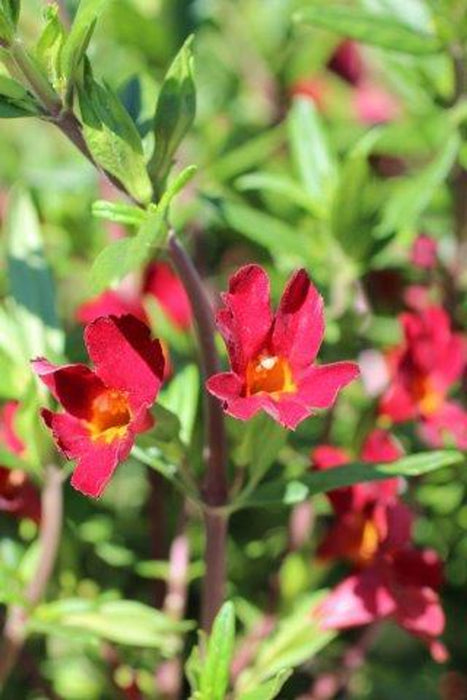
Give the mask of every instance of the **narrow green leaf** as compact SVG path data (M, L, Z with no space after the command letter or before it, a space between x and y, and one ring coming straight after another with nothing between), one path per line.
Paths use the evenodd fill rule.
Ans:
M255 243L264 247L274 255L283 256L288 254L299 257L302 261L307 247L307 243L300 231L283 221L263 212L246 205L224 199L222 200L211 200L223 220L234 229Z
M0 466L10 469L16 469L26 471L30 470L28 463L23 460L13 453L1 446L0 447Z
M424 452L408 456L389 464L374 465L356 462L320 472L310 472L286 484L282 479L262 485L249 497L243 501L240 496L234 508L251 507L263 507L275 505L292 505L303 501L311 496L338 488L369 481L378 481L396 476L409 477L423 475L444 467L451 466L461 463L464 459L463 454L455 450L438 450L440 451Z
M63 47L61 60L62 72L67 80L71 80L74 76L75 72L84 56L99 16L103 10L107 0L80 0L79 6L74 19L72 27Z
M204 700L224 700L227 691L229 680L230 665L234 649L235 635L235 616L234 605L230 602L225 602L215 619L208 643L207 652L200 678L200 697Z
M66 90L66 78L63 73L61 60L63 48L66 40L66 35L59 16L59 9L57 5L49 5L46 10L46 22L36 46L35 54L53 87L63 96Z
M302 187L301 187L293 180L286 176L265 172L256 172L241 176L234 184L242 191L254 190L270 192L282 196L293 204L305 210L317 218L324 218L325 213L315 200L309 197Z
M34 612L28 625L29 630L49 634L62 634L70 630L80 630L115 643L130 646L156 648L169 655L175 654L179 647L179 635L192 627L191 622L175 622L163 613L136 601L120 600L96 603L82 600L71 599L41 605Z
M295 98L287 122L289 139L292 157L296 170L309 196L315 204L316 209L325 210L326 204L332 194L335 182L336 170L334 160L329 147L327 135L317 110L312 101L304 98Z
M60 354L63 349L64 337L59 325L55 310L54 288L50 272L45 260L38 217L32 201L27 191L18 186L12 189L9 200L6 219L6 232L8 244L7 262L10 292L15 304L15 314L18 320L18 325L23 335L23 344L29 357L52 354Z
M455 133L450 135L440 152L427 167L417 174L402 180L399 187L388 201L384 209L381 223L378 229L378 234L382 237L394 231L407 230L416 226L419 218L428 206L438 188L446 178L459 152L461 142L459 135Z
M113 222L136 226L140 226L146 218L146 214L141 208L131 205L103 200L98 200L92 204L92 214L97 218L104 219Z
M281 669L274 678L262 683L249 691L235 696L236 700L272 700L275 698L279 697L279 693L286 682L292 674L291 669Z
M29 94L21 84L6 76L0 74L0 118L11 118L33 116L40 114L40 109L33 97Z
M297 22L310 24L368 44L403 53L422 55L437 53L441 48L441 43L435 35L418 31L408 25L397 20L392 16L373 13L352 6L336 4L331 5L320 2L299 11L296 16Z
M331 214L331 227L334 236L348 255L356 260L360 259L371 245L372 241L371 231L364 216L365 210L364 189L368 182L369 176L369 167L366 155L352 153L344 162L339 173L339 179L332 205Z
M193 73L193 58L192 47L193 37L189 37L176 56L170 67L164 80L158 97L154 121L154 128L155 144L153 153L148 165L148 169L156 192L161 192L170 169L175 152L194 121L196 110L196 92Z

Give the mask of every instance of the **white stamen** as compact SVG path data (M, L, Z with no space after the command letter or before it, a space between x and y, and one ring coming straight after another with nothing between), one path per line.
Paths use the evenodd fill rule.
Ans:
M269 356L262 358L259 364L260 364L261 368L265 369L266 370L270 370L274 367L278 360L279 359L275 356Z

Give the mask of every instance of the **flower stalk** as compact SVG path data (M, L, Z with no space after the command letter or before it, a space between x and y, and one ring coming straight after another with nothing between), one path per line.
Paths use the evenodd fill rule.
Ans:
M52 574L60 543L63 515L63 498L62 491L63 473L55 466L51 465L46 468L45 475L45 481L42 493L42 516L39 540L40 557L37 569L25 593L26 609L19 606L13 606L9 612L4 626L2 643L0 649L0 686L3 686L16 662L25 641L27 617L44 596L49 581Z

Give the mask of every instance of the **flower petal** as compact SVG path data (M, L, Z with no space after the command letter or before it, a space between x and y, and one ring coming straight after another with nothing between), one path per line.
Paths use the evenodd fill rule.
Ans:
M395 612L396 604L393 596L387 585L383 571L374 565L357 574L350 576L337 586L325 599L319 608L322 629L341 629L359 625L367 624L371 622L388 616Z
M95 372L108 387L127 392L133 410L137 410L142 405L149 406L154 402L162 382L164 370L164 360L160 342L156 339L151 339L149 327L133 316L126 315L119 317L112 316L99 318L85 328L85 341L89 355L95 366Z
M323 300L312 283L305 270L301 269L292 276L285 289L275 318L272 343L275 354L287 358L293 370L307 367L316 358L324 333L324 323Z
M327 408L333 403L339 391L353 380L359 376L359 369L357 363L347 362L340 362L327 365L315 366L308 369L298 383L298 391L296 395L296 399L310 408Z
M93 371L83 364L73 364L61 366L56 366L42 358L32 361L33 369L53 395L72 416L86 420L90 418L93 399L103 391L105 387L102 382Z
M156 298L164 310L174 323L182 330L186 330L190 326L192 318L192 311L189 299L181 282L167 263L157 262L150 265L146 270L143 288L143 294L147 294Z
M462 406L454 402L446 402L438 412L424 419L420 425L420 431L421 435L427 444L433 447L441 448L454 444L460 449L467 450L467 413Z
M217 324L227 346L232 368L236 372L242 374L249 360L255 357L263 348L270 332L273 319L270 304L270 295L269 280L264 270L259 265L248 265L241 268L230 280L228 292L223 295L225 307L217 313Z
M440 602L439 597L435 591L427 586L422 587L410 586L406 586L402 588L395 588L394 593L397 597L397 601L396 618L399 624L409 632L435 638L443 632L445 624L445 616Z

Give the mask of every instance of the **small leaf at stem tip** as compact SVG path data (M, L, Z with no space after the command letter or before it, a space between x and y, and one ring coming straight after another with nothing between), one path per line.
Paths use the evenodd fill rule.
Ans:
M234 648L235 636L235 610L232 602L228 601L223 604L214 621L207 648L207 652L200 678L200 689L201 697L206 700L224 700L228 687L231 662Z

